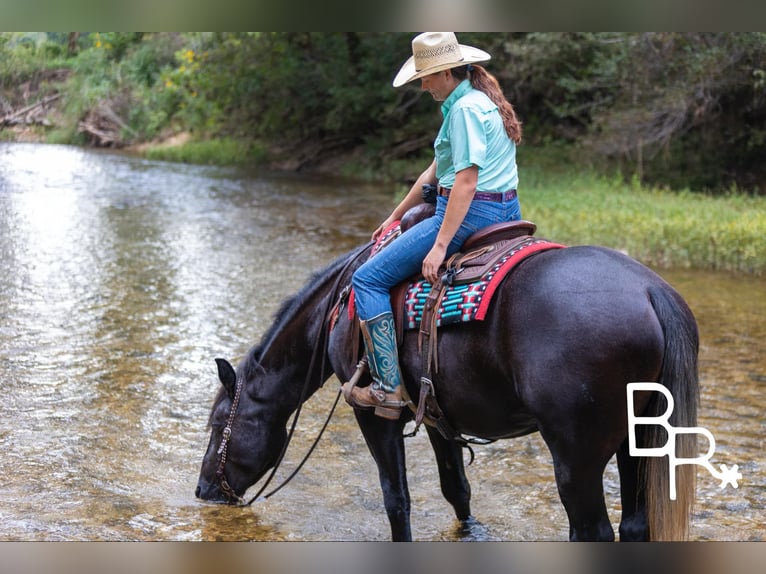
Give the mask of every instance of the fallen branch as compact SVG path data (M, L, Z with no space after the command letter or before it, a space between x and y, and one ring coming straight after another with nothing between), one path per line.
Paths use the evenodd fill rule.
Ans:
M125 130L134 135L136 134L135 130L129 127L114 111L108 104L102 103L98 108L98 112L104 119L108 120L117 125L121 128Z
M121 144L119 131L107 128L106 130L90 122L83 121L78 124L78 131L90 135L93 144L98 146L107 147Z
M126 132L134 136L138 134L126 124L107 102L102 102L89 111L87 115L78 125L78 131L89 136L91 144L100 147L122 147L125 143L123 137Z
M22 122L21 118L40 108L42 108L51 102L61 97L61 94L53 94L34 104L25 107L19 110L10 113L1 118L0 119L0 127L17 124Z

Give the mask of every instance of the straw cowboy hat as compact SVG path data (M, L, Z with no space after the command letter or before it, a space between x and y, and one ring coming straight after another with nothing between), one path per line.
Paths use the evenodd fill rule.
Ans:
M456 36L453 32L425 32L415 37L412 41L412 47L413 55L406 61L397 74L393 82L393 87L398 87L408 82L436 72L472 63L485 62L491 59L491 55L482 50L470 46L458 44Z

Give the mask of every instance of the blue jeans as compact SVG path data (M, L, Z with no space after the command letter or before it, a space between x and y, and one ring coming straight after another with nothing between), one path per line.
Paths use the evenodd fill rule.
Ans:
M355 293L355 302L360 319L369 320L385 312L391 312L390 290L399 283L416 275L421 271L423 261L433 246L446 212L447 198L439 196L437 200L437 206L435 215L415 225L362 265L353 275L352 283ZM462 223L448 247L446 257L458 251L466 239L477 230L495 223L517 220L521 218L519 200L516 198L508 202L472 201L469 209Z

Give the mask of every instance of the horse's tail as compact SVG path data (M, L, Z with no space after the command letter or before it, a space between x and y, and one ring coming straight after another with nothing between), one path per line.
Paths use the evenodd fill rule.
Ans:
M696 322L690 309L679 295L668 287L649 287L648 295L664 334L664 358L658 382L669 390L675 403L669 422L674 427L696 427L697 409L699 398L698 375L698 360L699 338ZM676 468L676 501L670 500L670 477L667 457L648 457L644 459L647 513L650 540L684 540L688 537L689 521L694 504L696 475L694 465L681 465ZM694 458L697 452L697 434L682 433L677 435L676 452L677 457ZM668 440L667 432L659 425L645 425L643 439L647 447L661 448ZM652 397L644 416L661 416L667 411L667 402L660 393L652 393Z

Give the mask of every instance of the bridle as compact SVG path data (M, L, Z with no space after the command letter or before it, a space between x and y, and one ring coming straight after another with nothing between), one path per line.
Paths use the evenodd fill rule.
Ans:
M232 427L239 402L243 385L242 376L238 375L236 379L235 393L232 401L232 405L226 425L222 432L222 439L217 452L219 456L219 461L215 476L217 478L219 487L229 500L236 500L238 504L243 504L244 500L239 496L235 492L228 483L225 474L224 469L227 457L227 451L232 432Z
M295 469L280 485L263 496L263 493L275 475L285 455L294 433L304 403L308 397L313 369L320 350L325 348L326 338L330 335L324 327L330 314L335 300L339 298L337 294L342 280L348 270L373 243L369 242L357 250L349 259L338 274L327 301L323 316L323 326L314 346L296 411L286 440L268 478L258 492L247 501L236 493L226 479L225 470L228 448L231 441L233 425L236 415L244 382L244 375L237 373L234 395L226 425L223 430L220 444L217 453L219 459L215 475L221 492L238 506L250 506L255 500L265 500L283 488L301 469L316 447L330 421L341 396L341 391L339 390L329 413L315 440L302 460ZM324 371L326 353L323 353L320 374ZM268 347L261 354L261 361L266 354Z

